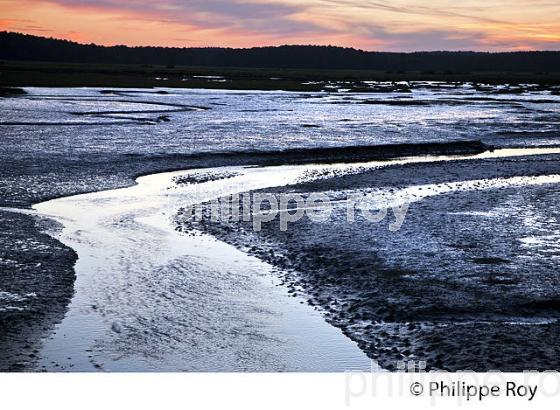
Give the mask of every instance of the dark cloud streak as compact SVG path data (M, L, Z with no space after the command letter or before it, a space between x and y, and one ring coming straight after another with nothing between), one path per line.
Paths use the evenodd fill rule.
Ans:
M227 30L229 29L259 32L260 34L273 35L291 34L301 32L327 33L332 31L312 22L297 20L293 18L294 15L307 10L307 6L281 3L260 3L237 0L192 0L188 1L174 0L167 0L160 3L129 0L122 1L110 0L49 0L54 3L69 7L83 7L96 8L120 12L129 12L152 16L154 21L167 21L182 24L196 25L202 28Z
M495 24L511 25L512 23L501 20L461 13L450 10L443 10L425 6L401 6L401 7L373 1L363 0L358 1L332 0L323 0L323 2L336 6L340 6L344 4L353 7L371 10L377 9L401 14L412 15L450 17L454 17Z

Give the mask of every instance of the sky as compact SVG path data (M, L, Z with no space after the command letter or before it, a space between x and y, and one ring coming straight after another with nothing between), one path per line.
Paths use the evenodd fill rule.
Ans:
M560 0L395 0L391 1L373 0L125 0L0 0L0 30L13 31L49 37L62 38L84 43L192 47L206 46L239 47L292 44L336 45L371 50L392 51L453 50L498 51L529 50L560 50Z

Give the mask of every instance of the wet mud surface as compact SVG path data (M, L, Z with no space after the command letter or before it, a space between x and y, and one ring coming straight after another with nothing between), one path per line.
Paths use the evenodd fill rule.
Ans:
M77 257L75 252L40 231L46 229L59 229L50 222L11 212L0 212L0 281L1 285L0 296L0 369L7 371L19 371L31 368L36 360L39 347L39 337L48 332L63 318L68 304L74 292L73 285L75 276L73 266Z
M355 175L343 176L267 191L280 193L295 192L306 196L315 192L325 193L335 200L344 193L364 194L378 191L379 197L401 186L423 186L423 190L437 189L452 182L480 180L475 189L459 190L432 196L411 203L403 225L397 233L388 230L392 215L381 222L372 223L357 215L354 223L347 222L346 204L335 206L328 222L318 223L305 218L290 225L285 233L280 231L278 219L264 225L261 232L254 232L251 223L203 223L196 226L288 272L284 282L296 292L307 295L308 302L324 310L328 321L341 329L383 367L394 370L399 361L426 360L429 369L486 371L493 368L503 371L542 370L559 368L560 347L555 339L559 329L560 280L558 273L560 258L560 227L557 206L559 195L557 185L519 186L504 184L501 188L486 189L492 180L520 175L548 175L560 173L559 156L544 158L525 158L457 163L411 165L385 168Z
M136 176L164 171L235 164L286 163L286 151L308 163L333 155L320 148L396 144L425 144L476 140L493 147L553 146L560 144L558 91L525 86L518 92L494 86L432 83L411 87L369 84L367 92L347 92L339 84L334 92L308 93L189 90L133 90L25 88L25 93L7 94L0 100L2 149L0 153L0 207L30 209L30 205L53 198L133 185ZM389 236L386 225L351 227L342 217L327 225L294 224L287 234L267 228L257 236L242 227L203 227L212 234L289 272L285 284L295 286L313 303L325 310L328 320L358 342L363 350L390 369L396 358L425 358L433 368L496 367L502 370L558 368L558 343L550 340L558 329L558 270L555 205L559 202L554 186L531 187L455 193L426 198L412 206L400 234ZM0 211L0 370L32 369L38 344L63 317L73 293L75 252L44 234L47 222L29 215ZM356 175L341 176L288 188L303 193L328 191L329 195L383 188L476 179L560 173L554 155L542 158L467 162L445 166L409 165ZM518 210L534 211L541 220L541 238L532 239L530 227ZM320 149L306 159L304 149ZM477 349L480 360L473 364Z

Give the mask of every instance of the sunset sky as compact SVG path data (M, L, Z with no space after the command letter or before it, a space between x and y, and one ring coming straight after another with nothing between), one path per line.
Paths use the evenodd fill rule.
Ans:
M434 0L426 1L404 0L179 0L144 1L134 0L0 0L0 30L14 31L50 37L64 38L84 43L176 46L180 47L205 46L249 47L254 46L290 44L312 44L349 46L369 50L406 51L425 50L560 50L560 0Z

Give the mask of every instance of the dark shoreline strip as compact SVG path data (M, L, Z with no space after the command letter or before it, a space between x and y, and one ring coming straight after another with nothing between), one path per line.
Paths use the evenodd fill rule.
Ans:
M288 165L322 163L327 164L361 162L392 159L402 157L438 155L475 155L494 149L478 140L462 141L404 144L372 145L319 148L299 148L276 151L219 152L215 153L185 154L166 154L166 158L172 159L220 161L238 163L249 163L255 165Z

